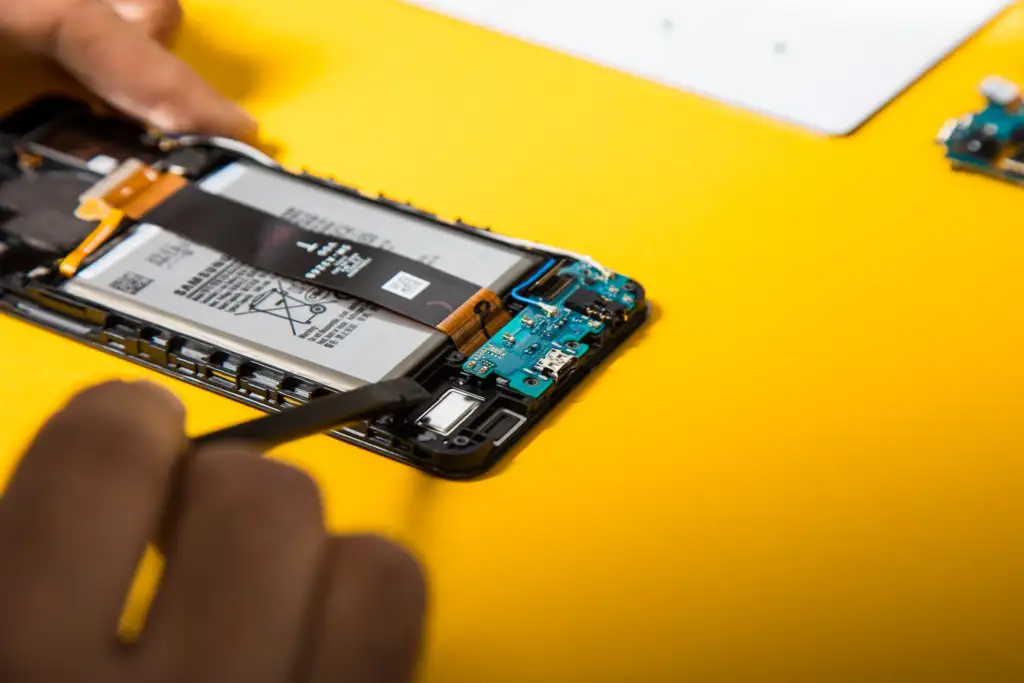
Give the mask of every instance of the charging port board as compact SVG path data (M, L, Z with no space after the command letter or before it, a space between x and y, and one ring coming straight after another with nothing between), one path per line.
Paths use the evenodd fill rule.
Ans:
M571 279L571 284L558 286L554 299L520 297L528 305L464 363L462 371L482 381L494 375L511 389L532 398L538 398L575 369L579 359L588 352L587 336L601 334L609 322L616 318L627 319L636 307L635 284L622 275L604 277L586 264L577 262L557 268L556 277L562 284ZM549 263L534 278L542 277L553 265Z
M1008 182L1024 186L1024 104L1021 99L1021 90L1016 84L998 77L989 77L981 83L980 90L987 103L983 110L947 121L937 136L937 142L945 146L947 158L955 169L978 172Z

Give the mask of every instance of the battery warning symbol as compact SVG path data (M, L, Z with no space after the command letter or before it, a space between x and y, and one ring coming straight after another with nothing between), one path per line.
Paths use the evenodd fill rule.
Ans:
M293 335L299 335L295 325L311 325L317 317L327 311L327 306L322 303L308 301L309 297L301 298L285 290L284 285L280 283L274 289L261 293L249 303L248 310L235 314L241 315L264 314L287 321L290 326Z

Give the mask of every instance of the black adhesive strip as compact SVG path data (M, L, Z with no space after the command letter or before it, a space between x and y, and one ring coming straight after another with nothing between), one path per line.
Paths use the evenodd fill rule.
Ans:
M201 245L219 251L244 263L287 278L312 282L319 286L359 298L428 325L435 327L480 291L481 287L420 262L386 250L310 231L248 206L203 191L193 185L187 185L140 218Z

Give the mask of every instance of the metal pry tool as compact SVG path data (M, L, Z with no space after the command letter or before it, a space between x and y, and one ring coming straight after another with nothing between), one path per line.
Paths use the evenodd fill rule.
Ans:
M342 424L378 416L412 406L431 398L431 394L410 378L400 378L368 385L353 390L327 397L313 399L305 404L197 437L192 442L195 447L222 441L239 441L255 444L268 449L285 443L330 430Z

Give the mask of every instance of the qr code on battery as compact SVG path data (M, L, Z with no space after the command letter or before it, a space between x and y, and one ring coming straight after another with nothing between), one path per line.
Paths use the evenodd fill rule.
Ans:
M424 291L431 283L401 270L382 286L382 289L398 296L411 300Z
M125 294L136 295L152 283L153 280L137 273L128 271L124 273L111 283L110 287Z

